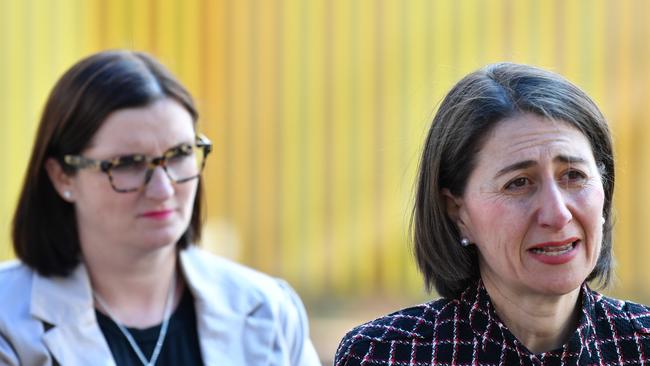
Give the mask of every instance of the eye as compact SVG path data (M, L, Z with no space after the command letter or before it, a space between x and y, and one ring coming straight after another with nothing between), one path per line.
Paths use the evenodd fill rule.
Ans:
M562 182L568 185L579 185L583 184L586 179L588 178L586 174L579 170L572 169L565 172L561 179Z
M118 172L139 171L147 168L147 162L145 156L141 155L133 155L129 156L124 156L120 157L114 161L112 168L113 172Z
M523 189L529 185L532 184L530 180L528 178L524 177L519 177L510 181L506 184L504 188L507 190L511 191L515 191Z
M189 144L183 144L169 151L166 155L168 162L179 161L184 159L193 155L193 146Z

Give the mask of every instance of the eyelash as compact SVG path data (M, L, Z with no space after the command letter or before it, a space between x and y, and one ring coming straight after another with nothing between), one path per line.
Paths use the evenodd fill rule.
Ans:
M583 182L587 179L587 175L580 170L570 169L562 174L560 182L565 182L564 178L567 177L566 184L568 186L581 186ZM508 182L504 187L504 190L509 191L520 191L526 189L526 187L533 184L531 180L527 177L517 177ZM577 173L577 177L569 178L570 175L576 175ZM529 183L524 185L518 185L521 183Z

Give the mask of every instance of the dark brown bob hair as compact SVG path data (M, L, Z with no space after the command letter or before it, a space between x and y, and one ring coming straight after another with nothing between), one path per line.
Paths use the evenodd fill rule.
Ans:
M500 121L525 113L532 113L551 120L563 121L579 130L590 143L596 163L600 169L605 196L603 215L605 219L602 248L596 266L586 280L598 280L603 287L610 282L612 270L612 221L611 212L615 173L611 138L606 120L593 101L580 89L559 75L554 73L530 66L508 63L500 63L486 66L466 76L451 89L442 102L434 118L427 137L420 162L411 227L415 255L418 266L424 277L426 289L430 291L434 287L442 297L454 298L479 278L478 252L475 246L461 247L458 227L448 216L442 191L445 187L455 196L459 197L463 195L469 177L475 167L477 155L482 148L487 135Z
M198 114L191 95L169 71L152 57L139 52L117 50L97 53L83 59L69 69L55 85L46 103L40 122L13 220L12 234L15 253L23 262L44 276L64 276L70 273L81 261L80 248L74 206L61 198L54 188L46 172L45 163L48 158L57 159L67 174L75 174L75 170L62 162L62 157L67 154L80 154L89 144L95 134L112 112L126 108L143 107L163 98L172 98L186 108L196 125ZM189 226L178 242L178 248L184 248L201 237L201 221L202 185L200 179Z

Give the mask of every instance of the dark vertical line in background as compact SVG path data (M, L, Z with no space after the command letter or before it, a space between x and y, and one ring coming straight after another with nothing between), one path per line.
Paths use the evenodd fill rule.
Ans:
M274 216L275 236L274 240L277 253L275 263L274 273L279 274L283 268L284 248L283 244L284 232L284 200L283 189L285 169L284 168L283 142L284 120L285 118L283 101L285 96L284 91L284 59L285 45L283 28L284 22L284 0L277 0L277 5L275 8L275 34L277 38L275 57L275 91L274 95L276 128L274 128L274 149L276 160L274 163L275 167L275 212Z
M200 0L199 8L200 12L197 25L199 32L198 38L199 52L199 57L197 61L197 66L199 69L199 75L207 75L209 49L213 46L209 41L207 24L211 21L219 21L216 14L209 14L207 2L211 0ZM215 123L214 118L215 113L211 112L212 108L208 107L208 103L213 103L209 98L208 83L213 82L208 78L200 78L198 89L200 93L198 101L198 107L201 113L199 117L199 128L201 132L208 130L207 123ZM204 212L210 212L210 206L207 194L206 177L205 169L200 179L203 199L201 203ZM209 217L205 213L204 216ZM223 194L218 197L223 197Z
M250 160L248 164L250 170L251 184L249 187L250 191L249 210L252 232L249 236L250 242L246 244L250 247L249 253L252 262L256 268L263 268L269 270L265 266L266 263L261 263L262 258L259 257L258 251L254 250L261 243L260 236L263 235L260 223L259 203L260 161L260 144L259 123L260 116L259 109L260 105L259 100L259 68L258 64L259 56L259 33L260 29L259 24L260 18L256 0L248 0L249 4L248 8L249 10L250 27L248 45L249 43L249 54L247 67L249 71L250 109L249 122L248 120L250 135Z
M374 197L374 233L373 237L374 245L374 254L373 259L375 274L374 278L379 279L374 284L373 290L377 291L383 289L386 281L382 258L386 254L383 237L384 221L384 202L383 198L384 184L384 174L382 153L385 149L384 142L384 137L385 119L383 111L384 101L384 79L383 75L385 66L383 58L383 53L384 49L383 45L384 37L383 27L384 19L384 0L378 0L374 9L374 31L375 35L373 47L376 65L374 71L374 79L376 83L373 104L375 125L372 135L374 144L372 146L374 157L373 163Z
M135 9L134 11L135 2L128 1L124 3L124 9L125 25L126 23L125 30L125 35L127 39L127 43L128 47L132 49L136 48L134 37L135 32L134 30L135 24L134 26L135 20Z
M233 143L233 118L234 114L233 107L234 102L233 87L233 75L234 54L233 50L234 26L232 19L233 15L232 1L226 0L223 21L223 25L225 37L223 54L225 59L224 66L224 87L225 91L224 96L225 100L222 104L224 109L223 135L220 142L224 145L225 156L222 159L224 166L224 189L226 193L223 197L224 199L224 213L227 218L234 221L233 213L233 201L232 197L234 193L233 189L235 176L232 162L234 158Z
M412 116L410 112L408 103L410 94L411 69L410 68L410 52L412 48L412 43L410 29L411 17L411 13L408 1L401 2L400 17L400 26L401 60L400 65L401 69L400 100L400 118L397 122L399 129L400 156L399 163L401 176L404 177L408 167L409 126L411 126L411 120ZM407 262L404 260L398 260L399 268L400 283L406 283L407 279ZM399 290L406 292L408 286L404 286ZM401 184L405 184L403 180Z
M633 63L631 68L639 77L633 80L636 84L632 89L647 91L647 67L648 63L647 54L647 42L645 38L648 33L649 28L647 20L647 16L649 9L648 2L635 0L632 8L634 12L632 16L633 22L633 33L630 37L632 45L631 50L636 54L626 57ZM647 170L648 154L648 143L646 139L648 126L642 122L648 120L648 108L647 103L641 103L645 108L641 107L639 115L632 117L632 128L638 129L638 133L633 133L634 141L630 145L638 150L629 155L635 158L630 160L636 164L629 172L638 172ZM648 295L648 284L643 282L644 274L642 269L647 267L647 257L642 255L633 255L633 265L634 271L632 276L634 280L631 293L639 295ZM641 194L634 198L636 212L632 215L637 221L644 216L643 214L646 209L640 202L648 202L650 197L646 181L634 179L635 186L629 188L629 192L637 192ZM633 224L635 232L632 238L643 238L647 235L645 229L647 222L637 222ZM641 245L647 245L643 240L631 240L631 251L635 253L642 253ZM640 40L645 40L642 44Z
M309 126L311 122L309 119L308 96L309 92L309 66L310 54L308 49L310 36L309 25L309 1L304 1L302 5L300 17L301 21L300 25L301 33L299 45L300 50L299 79L300 80L299 93L299 126L300 146L299 169L300 173L299 184L299 219L298 224L300 232L299 258L307 258L309 251L313 245L309 236L309 209L308 205L311 203L309 171L310 164L313 160L309 150ZM302 275L300 276L302 288L308 288L309 279L312 280L309 271L309 261L302 259L300 271Z
M581 0L580 6L581 14L580 18L576 20L578 22L580 39L578 40L580 51L577 55L580 67L578 71L579 73L579 81L581 86L593 91L595 74L593 64L590 57L593 52L593 31L595 28L594 7L591 1L587 0Z
M186 75L187 59L186 52L183 52L183 46L186 33L186 24L182 24L186 10L186 7L182 5L183 0L175 0L173 3L174 9L173 24L168 25L174 30L174 56L176 65L177 73L183 73L180 75Z
M426 74L425 78L426 82L426 93L423 93L424 97L424 105L431 106L428 110L431 112L426 116L429 121L432 117L433 107L434 103L433 98L435 94L436 86L434 62L435 51L435 39L433 36L433 22L434 14L432 5L434 1L424 1L425 29L424 59L426 67ZM411 196L414 200L415 192L415 183L411 184L413 194ZM420 134L422 134L422 129L419 130ZM420 149L418 149L418 154L420 153Z
M451 22L451 34L448 36L451 37L451 47L450 51L451 57L451 68L454 79L458 78L459 73L463 72L459 68L460 62L460 46L461 40L460 35L462 23L462 19L460 17L459 1L451 1L450 17L452 21Z
M541 40L540 33L541 25L540 19L541 13L540 0L531 0L529 4L530 5L527 31L530 45L530 55L529 55L532 65L536 65L539 64L540 56L540 52L539 52Z
M605 31L605 48L607 51L611 46L611 52L605 52L604 57L604 67L608 75L613 75L613 71L618 70L619 65L618 61L619 57L620 47L616 37L619 29L618 1L612 0L607 0L605 3L605 17L604 21ZM614 77L610 77L604 81L607 83L612 83L611 87L605 87L605 96L604 100L610 103L616 102L617 87L616 83L620 80ZM608 109L614 111L612 103Z
M358 1L353 1L348 4L351 8L351 15L349 20L350 26L350 36L349 63L351 68L350 77L348 80L348 86L350 90L350 119L351 123L349 129L350 136L349 143L349 175L350 179L349 186L349 195L347 201L349 206L347 214L351 222L348 226L349 230L346 240L350 248L349 252L351 267L349 283L349 287L351 293L356 293L362 285L360 282L359 266L354 265L365 259L361 252L363 247L359 237L359 208L360 180L359 176L360 160L360 156L359 141L360 137L359 128L359 77L360 73L359 56L359 23L358 21L360 14Z
M513 23L514 16L513 11L513 4L512 0L505 0L503 3L504 23L503 34L500 36L503 37L503 47L502 51L508 60L511 60L514 56L513 38L512 36L514 28Z
M197 25L198 31L198 38L197 42L199 46L198 55L197 66L199 69L199 75L208 75L208 51L213 45L209 40L207 24L212 21L220 21L215 14L209 14L207 2L211 0L199 0L199 6L200 12ZM213 109L208 107L207 102L213 102L208 100L208 84L211 80L204 78L199 78L199 84L200 99L198 101L201 112L204 113ZM213 114L209 115L201 116L203 121L199 127L205 130L208 127L203 123L210 122L214 123L213 118Z
M37 64L43 60L37 60L34 50L35 46L34 41L37 36L34 31L33 0L29 0L17 6L25 7L23 26L23 38L25 41L24 47L25 53L25 59L29 70L37 70ZM28 71L25 74L25 94L21 97L24 102L24 115L31 118L36 115L32 112L35 110L34 105L33 90L36 90L34 77L32 72ZM24 146L30 146L31 135L27 133L21 133ZM14 126L28 126L24 124L14 124ZM23 132L27 132L27 128L23 128ZM5 87L9 84L0 84ZM6 57L0 56L3 60ZM11 155L2 155L6 157ZM50 31L50 35L54 33ZM11 153L11 148L8 152ZM6 70L4 67L2 70Z
M149 0L149 7L151 15L150 23L150 27L148 45L154 54L157 54L159 50L157 42L158 38L158 13L159 9L157 5L157 0Z
M564 0L555 0L555 4L556 10L554 14L555 16L555 35L554 33L555 49L554 51L555 55L555 66L557 71L562 74L565 72L565 66L566 68L565 60L566 62L564 53L565 47L564 37L566 36L566 13L564 4L565 4Z
M108 8L107 4L108 0L99 0L99 13L97 17L96 17L99 30L99 37L100 43L99 48L107 48L107 20ZM54 5L54 1L50 3Z
M476 28L477 32L475 36L477 40L477 54L478 60L480 64L484 64L494 62L494 60L487 60L487 53L485 36L487 29L491 24L489 20L485 21L487 17L482 15L487 13L486 4L486 0L478 0L477 3L477 8L476 10L479 15L477 18L478 23Z
M325 87L324 114L324 182L324 236L325 272L324 293L332 293L332 260L335 254L332 249L334 228L333 221L333 191L335 170L333 166L334 155L333 116L333 59L334 55L333 38L333 21L334 21L332 1L325 1L325 33L324 37L325 51L324 83Z
M8 79L9 65L8 56L0 55L0 84L3 88L0 94L0 121L5 121L5 126L11 126L12 122L6 123L9 121L8 110L9 99L11 98L8 89L9 84ZM8 14L8 6L7 2L0 2L0 44L8 46L11 35L7 20ZM0 222L9 233L10 227L11 214L9 210L8 196L7 192L0 192L0 207L8 209L4 213L0 213L0 218L5 214L7 222ZM0 135L0 154L5 157L11 156L11 152L9 146L7 133ZM0 247L0 255L5 258L14 254L11 245L7 245ZM0 181L4 182L8 181L9 169L5 168L0 170Z
M60 40L61 34L60 29L61 29L60 25L61 19L57 16L53 16L49 18L51 19L50 27L48 31L47 37L50 41L48 45L50 52L52 58L49 63L50 67L50 71L52 75L56 75L58 68L61 63L61 53L56 51L61 49ZM49 14L56 14L56 3L53 1L48 4L49 6ZM30 14L26 14L27 17L30 17Z

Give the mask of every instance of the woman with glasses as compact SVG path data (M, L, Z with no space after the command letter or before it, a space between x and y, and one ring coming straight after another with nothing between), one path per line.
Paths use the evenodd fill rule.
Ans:
M309 338L305 311L299 298L286 283L209 254L193 245L200 239L202 210L201 172L212 146L209 140L196 131L197 112L189 92L162 66L145 53L112 51L95 54L74 65L56 84L44 109L13 223L14 250L19 260L0 266L0 365L310 365L320 363Z

